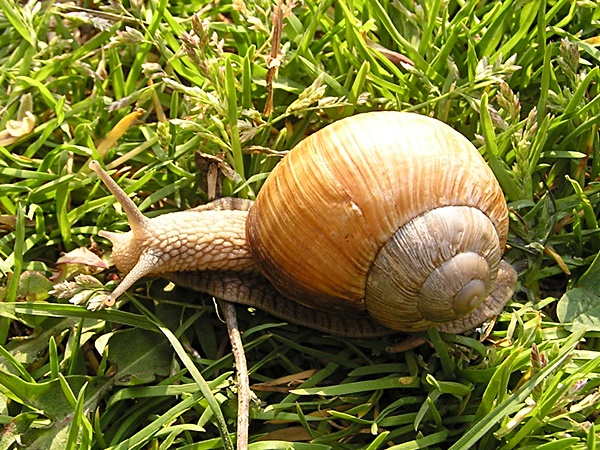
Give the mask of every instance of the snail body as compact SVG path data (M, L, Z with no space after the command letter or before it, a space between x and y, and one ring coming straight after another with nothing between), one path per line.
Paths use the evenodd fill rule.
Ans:
M100 232L113 242L113 256L118 268L128 274L110 297L114 300L143 275L167 275L174 281L231 301L255 305L284 318L339 335L375 335L377 330L420 331L436 325L441 331L460 332L473 328L499 312L512 294L516 278L515 270L501 260L508 228L507 208L499 183L475 147L459 133L435 119L410 113L374 112L346 118L332 124L304 139L275 167L254 202L226 198L201 207L147 220L113 181L94 161L91 165L123 205L133 230L124 234ZM366 331L357 330L352 321L364 323ZM323 326L318 319L302 319L308 316L323 317Z

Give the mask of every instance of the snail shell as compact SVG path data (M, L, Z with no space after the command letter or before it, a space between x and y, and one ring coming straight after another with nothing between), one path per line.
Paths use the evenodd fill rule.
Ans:
M198 208L147 219L96 162L90 164L125 208L132 230L124 234L100 232L113 242L113 254L117 267L128 274L110 297L112 301L143 275L165 275L176 282L227 300L256 306L288 320L343 336L375 336L389 333L389 329L401 331L420 331L436 325L441 331L460 332L471 329L499 312L513 293L517 273L501 259L508 228L507 208L500 186L476 148L461 134L433 118L401 112L372 112L340 120L303 140L278 164L261 189L256 202L223 199Z
M377 112L357 115L338 121L305 139L286 156L268 178L249 214L246 234L254 257L262 271L277 290L310 307L339 311L368 312L375 320L392 329L406 331L424 330L433 325L460 319L474 310L488 297L495 283L508 229L507 208L502 191L492 172L474 146L462 135L443 123L425 116L396 112Z

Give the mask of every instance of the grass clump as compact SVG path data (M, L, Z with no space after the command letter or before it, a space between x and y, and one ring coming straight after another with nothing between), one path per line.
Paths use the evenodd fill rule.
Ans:
M97 238L98 229L126 230L125 218L86 167L91 158L102 160L148 216L194 206L207 200L210 193L253 198L276 161L306 135L341 117L376 109L397 109L432 115L450 124L478 145L502 185L512 213L507 259L519 270L519 290L490 335L445 336L431 330L424 345L395 355L385 352L396 338L371 341L338 340L238 307L255 399L251 410L251 448L341 449L414 448L595 448L598 433L599 331L598 295L600 116L598 35L600 8L591 1L544 0L391 2L386 0L283 2L115 2L92 8L90 4L0 1L0 177L2 302L0 306L0 442L3 449L24 445L32 449L231 448L236 416L236 384L224 326L215 316L211 302L157 280L146 280L114 309L93 312L47 296L54 282L80 277L71 292L85 298L99 283L111 281L105 241Z

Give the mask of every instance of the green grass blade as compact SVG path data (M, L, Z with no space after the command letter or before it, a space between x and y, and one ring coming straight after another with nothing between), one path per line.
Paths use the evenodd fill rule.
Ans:
M188 355L178 338L174 335L172 331L158 321L158 319L148 310L138 303L138 308L153 322L169 341L180 359L183 363L198 386L201 393L208 403L217 421L217 425L221 435L225 449L230 450L234 449L221 407L213 394L209 385Z
M456 450L468 448L473 448L476 443L491 430L502 420L519 409L526 398L531 394L538 384L548 377L556 370L566 363L574 348L583 336L584 332L580 331L571 335L556 358L524 384L507 399L490 412L465 433L459 440L450 447L450 450Z
M36 47L36 36L34 31L29 24L27 24L21 14L13 0L0 0L0 8L13 27L25 41L33 47Z
M244 169L244 164L240 139L238 131L238 125L237 90L235 86L236 81L233 70L232 61L228 58L225 64L225 89L227 105L227 111L229 122L229 133L231 149L234 164L233 165L234 170L238 173L242 180L245 180Z
M496 138L493 126L488 109L487 95L485 94L481 98L480 112L482 132L485 139L486 147L486 155L490 166L508 198L513 201L521 198L523 191L517 184L511 175L510 171L506 165L498 155L498 149L496 143Z

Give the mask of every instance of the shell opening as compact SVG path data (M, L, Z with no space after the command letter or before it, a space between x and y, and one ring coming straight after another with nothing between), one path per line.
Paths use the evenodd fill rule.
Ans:
M400 228L379 251L369 272L365 294L365 302L370 314L385 326L402 331L413 331L424 330L433 325L465 316L480 305L487 297L495 280L501 255L500 241L495 228L486 215L478 209L464 206L449 206L434 209L413 219Z

